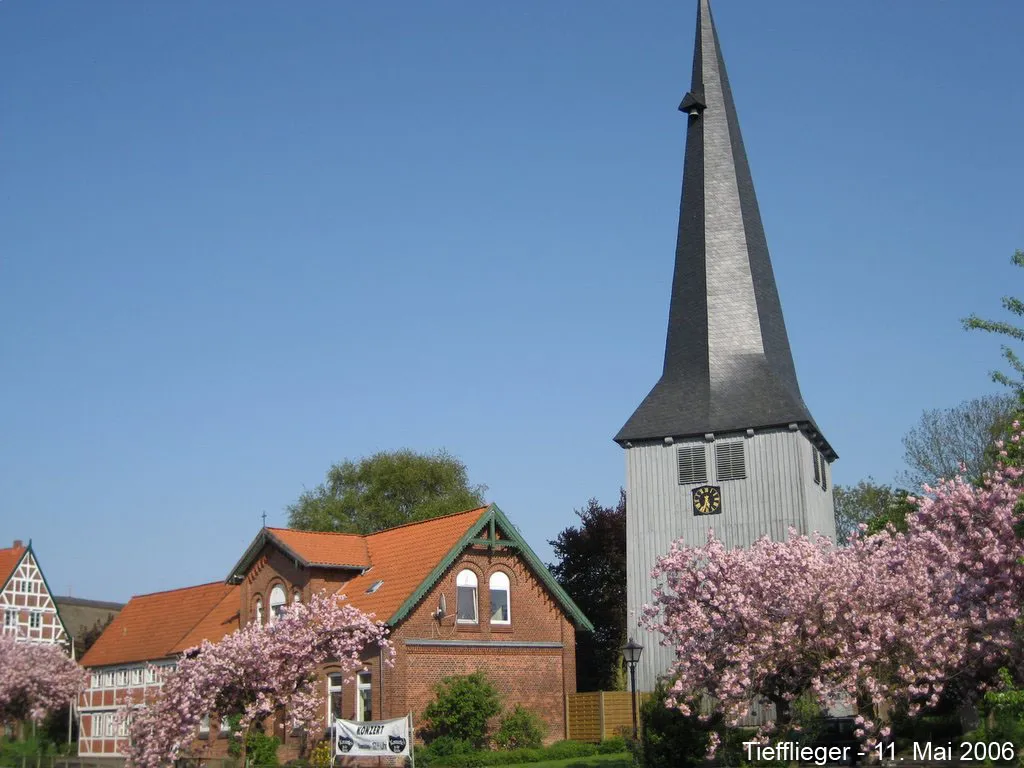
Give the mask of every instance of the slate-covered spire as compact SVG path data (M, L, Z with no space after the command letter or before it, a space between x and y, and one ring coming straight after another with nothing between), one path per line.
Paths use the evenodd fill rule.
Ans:
M618 442L698 435L796 423L808 431L830 459L836 455L819 434L800 393L771 262L735 108L708 0L699 0L692 84L679 107L688 123L677 246L664 365L662 377L616 436Z

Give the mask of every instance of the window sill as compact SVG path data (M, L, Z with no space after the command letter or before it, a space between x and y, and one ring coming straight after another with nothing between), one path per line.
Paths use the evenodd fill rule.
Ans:
M511 624L505 624L491 623L490 627L492 633L511 633L514 631Z

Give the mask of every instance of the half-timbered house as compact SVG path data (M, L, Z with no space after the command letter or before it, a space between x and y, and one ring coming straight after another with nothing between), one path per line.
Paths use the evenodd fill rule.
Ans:
M0 609L3 613L3 633L20 641L54 643L69 643L69 637L31 544L25 545L19 540L14 540L12 547L0 550Z

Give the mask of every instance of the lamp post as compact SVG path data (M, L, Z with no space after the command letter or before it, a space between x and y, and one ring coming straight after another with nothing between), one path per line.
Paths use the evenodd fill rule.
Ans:
M635 741L638 735L637 720L636 679L636 668L643 650L643 646L637 643L630 637L628 643L622 647L624 659L629 668L630 674L632 698L633 737Z

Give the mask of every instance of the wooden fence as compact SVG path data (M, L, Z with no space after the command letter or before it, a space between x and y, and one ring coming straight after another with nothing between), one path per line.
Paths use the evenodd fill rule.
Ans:
M631 693L621 691L566 694L565 704L567 733L566 738L574 740L594 743L632 731L632 702ZM650 694L637 692L638 717L642 703Z

